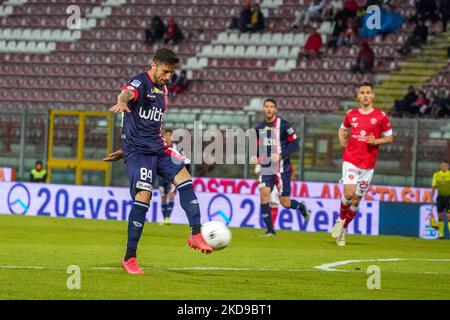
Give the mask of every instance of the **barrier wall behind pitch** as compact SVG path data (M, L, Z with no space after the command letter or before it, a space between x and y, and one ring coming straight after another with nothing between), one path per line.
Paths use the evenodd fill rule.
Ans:
M126 221L133 202L130 199L129 190L125 188L80 186L27 183L0 183L0 213L33 216L37 216ZM217 193L197 192L202 214L202 223L211 220L222 220L231 227L264 228L260 215L259 204L259 196L254 194ZM294 210L279 208L279 213L276 223L276 229L299 231L318 232L330 232L333 224L338 215L340 199L312 198L302 198L306 203L312 214L307 224L301 215ZM374 235L383 234L382 230L388 230L387 234L395 234L411 236L419 236L419 230L404 232L400 228L408 223L399 224L399 230L385 227L397 223L395 219L391 220L385 218L389 209L384 202L374 201L362 201L358 215L349 227L349 234L355 234ZM162 222L161 203L159 191L155 190L147 218L147 222ZM174 208L171 219L172 223L187 224L187 219L176 197ZM419 219L419 214L411 214L410 218L406 216L401 219ZM417 226L414 221L410 226ZM418 208L417 204L410 204Z

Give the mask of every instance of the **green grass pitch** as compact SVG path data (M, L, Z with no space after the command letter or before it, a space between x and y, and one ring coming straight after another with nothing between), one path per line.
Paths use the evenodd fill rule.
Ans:
M291 300L314 299L450 299L450 240L424 240L411 238L379 236L347 236L347 247L337 247L330 234L280 231L277 238L260 238L261 230L232 228L233 240L229 248L206 255L187 247L186 242L190 231L186 225L163 226L149 223L145 226L138 253L139 261L145 272L144 276L128 275L121 269L120 264L126 241L126 222L16 216L0 215L0 299L163 299L168 300L195 299L209 300L233 299L244 300L287 299ZM66 271L69 265L79 265L81 273L80 289L68 290L66 280L72 275ZM378 265L380 272L380 289L367 289L368 278L372 276L367 270L370 265ZM314 267L332 263L330 267L334 271L325 271ZM348 263L332 264L348 260L356 260ZM381 261L375 259L397 259L389 261Z

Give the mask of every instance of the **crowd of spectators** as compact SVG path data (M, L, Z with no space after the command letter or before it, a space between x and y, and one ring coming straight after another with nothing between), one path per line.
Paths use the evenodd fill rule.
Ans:
M355 0L313 0L306 9L297 11L293 22L291 26L294 29L301 29L309 32L305 45L299 51L297 62L306 57L310 59L316 59L321 57L323 52L330 50L335 53L339 47L345 46L350 47L358 45L360 49L355 62L351 67L350 71L364 74L372 72L375 65L375 54L366 39L360 38L359 33L362 22L362 18L365 14L368 6L375 4L380 5L389 5L389 2L383 3L380 1L369 0L361 5ZM325 21L331 21L334 25L332 33L329 38L327 43L323 43L317 30L316 24Z
M240 8L240 12L236 12L232 15L230 23L228 27L231 30L237 30L240 32L261 32L266 26L265 17L260 7L259 3L252 3L252 0L244 0Z
M416 12L409 20L410 23L416 23L416 24L420 21L424 22L429 21L434 23L440 21L442 25L442 31L445 32L447 31L447 25L450 18L450 0L415 0L415 6Z
M444 88L434 90L432 89L423 89L417 90L412 86L410 86L405 96L400 100L396 100L394 105L389 113L391 116L411 118L446 118L450 117L450 90L442 89Z
M153 16L152 20L149 28L145 30L145 42L150 45L162 40L166 44L179 44L184 38L183 33L178 25L173 18L169 18L167 25L164 22L161 17L157 16Z
M367 74L372 74L376 64L376 55L370 44L370 39L364 38L361 33L368 7L375 5L380 7L385 12L396 12L396 7L388 0L312 0L309 5L296 12L294 20L290 26L294 29L299 29L308 33L304 46L299 51L297 58L297 64L304 58L309 60L320 59L326 51L330 50L334 53L341 47L349 47L358 46L359 50L355 61L349 70L354 73ZM450 17L450 0L414 0L415 14L406 21L416 26L397 50L403 56L409 55L414 48L420 48L427 43L429 35L428 24L440 21L442 25L442 31L447 31L447 23ZM426 94L423 90L418 92L412 87L402 101L397 101L391 112L396 115L421 116L446 116L450 114L449 108L445 101L449 100L448 96L443 97L443 92ZM266 18L261 10L259 3L248 0L243 0L241 6L232 16L228 28L242 32L261 32L267 27ZM179 44L184 38L183 32L173 18L169 19L166 25L160 16L153 16L151 26L145 30L145 40L149 44L161 41L165 44ZM186 76L186 72L182 71L169 87L169 91L175 95L183 92L189 88L189 81ZM324 21L332 22L333 30L326 44L318 29L318 24ZM389 32L378 33L384 38Z

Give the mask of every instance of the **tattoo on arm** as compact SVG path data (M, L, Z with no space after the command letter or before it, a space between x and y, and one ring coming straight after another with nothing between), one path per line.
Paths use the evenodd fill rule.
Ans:
M130 100L134 99L134 93L132 91L128 90L123 90L119 96L118 97L118 103L125 103L125 104L129 102Z

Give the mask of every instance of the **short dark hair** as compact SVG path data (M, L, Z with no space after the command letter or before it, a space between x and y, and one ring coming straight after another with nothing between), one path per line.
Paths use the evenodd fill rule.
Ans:
M446 159L442 159L441 163L447 163L448 165L449 161Z
M159 48L154 55L153 60L155 63L158 62L168 65L174 65L178 64L180 60L178 56L171 50L167 48Z
M163 132L168 133L173 133L172 129L165 129L165 131Z
M277 102L272 98L268 98L264 100L263 105L263 106L267 103L265 102L270 102L274 104L276 109L277 107Z
M373 84L369 82L366 81L366 82L361 83L359 86L359 88L364 87L366 86L371 88L373 91Z

